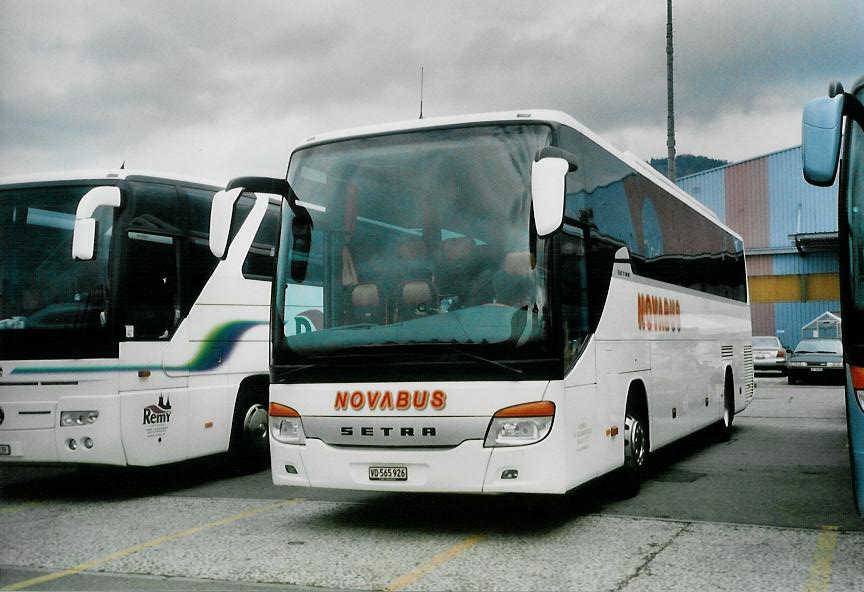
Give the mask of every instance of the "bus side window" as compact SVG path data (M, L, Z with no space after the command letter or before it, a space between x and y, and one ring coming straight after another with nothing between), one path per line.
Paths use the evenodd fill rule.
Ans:
M587 272L590 277L588 282L589 288L588 296L590 311L590 327L592 331L596 330L605 305L612 276L615 254L625 244L592 233L588 243Z
M121 305L125 311L123 324L127 327L125 338L139 340L153 340L170 338L179 314L179 294L177 278L177 265L178 261L177 242L174 237L133 232L129 232L127 236L126 263L127 267L127 278L125 286L126 299Z
M128 340L163 340L171 337L181 317L179 275L181 238L184 217L179 207L177 191L173 185L137 182L130 182L128 186L132 196L131 217L124 233L124 259L122 265L121 297L120 306L124 338Z
M280 211L277 205L268 202L267 210L254 238L250 249L243 263L242 272L246 279L272 281L274 274L275 245L279 224Z
M212 275L218 262L209 249L208 241L210 212L214 191L205 189L180 187L186 198L189 224L187 230L184 248L181 259L180 287L181 291L181 316L185 318L200 295L205 285Z
M587 286L587 276L584 239L565 228L565 232L559 235L555 248L558 261L556 268L559 279L559 295L561 306L564 336L564 365L567 369L575 359L583 340L590 331L589 318L589 306Z

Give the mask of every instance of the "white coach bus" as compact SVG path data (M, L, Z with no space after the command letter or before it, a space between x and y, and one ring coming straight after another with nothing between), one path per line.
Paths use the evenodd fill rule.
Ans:
M267 456L267 362L270 289L279 207L251 194L240 197L233 226L226 231L233 244L222 262L210 253L208 242L212 198L219 187L196 180L122 170L5 180L0 185L0 462L62 462L125 465L155 465L231 450L239 464Z
M230 182L228 192L265 191L284 196L271 323L270 451L273 482L282 485L394 491L563 493L597 476L621 469L621 486L634 493L650 452L712 424L727 437L734 417L753 397L750 316L742 240L707 209L633 156L621 154L563 112L531 111L413 121L314 137L292 152L286 180L246 178ZM290 319L298 303L323 311L318 331L295 332Z

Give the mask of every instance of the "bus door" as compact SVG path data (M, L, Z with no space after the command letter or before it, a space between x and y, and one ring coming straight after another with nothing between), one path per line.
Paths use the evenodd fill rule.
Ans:
M186 327L181 328L180 267L183 244L183 219L176 188L168 184L127 182L128 205L116 230L121 233L115 265L119 282L117 311L120 336L120 391L123 442L129 464L151 465L185 459L188 447L186 420L188 415L189 341Z

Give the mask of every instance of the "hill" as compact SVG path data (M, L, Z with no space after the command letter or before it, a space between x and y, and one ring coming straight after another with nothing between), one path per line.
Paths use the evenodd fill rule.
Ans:
M726 165L730 161L695 155L684 154L676 156L676 173L678 178ZM667 173L667 166L668 158L654 158L650 159L649 164L664 175Z

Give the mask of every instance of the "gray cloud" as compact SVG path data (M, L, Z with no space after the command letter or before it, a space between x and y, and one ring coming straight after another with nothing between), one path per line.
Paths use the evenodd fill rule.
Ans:
M611 135L644 158L665 153L665 4L561 0L541 3L376 1L302 2L55 2L7 0L0 4L0 66L5 75L0 94L0 174L57 168L57 162L83 165L115 161L117 154L134 154L142 166L206 175L282 168L292 144L311 134L333 128L415 117L419 107L419 66L426 68L424 107L427 115L532 107L555 108L569 112L601 134ZM711 151L728 158L749 158L745 150L783 148L794 139L803 102L822 93L831 77L852 81L861 71L859 32L864 29L864 8L855 0L831 2L765 0L761 2L696 0L676 3L676 106L680 133L698 144L678 151ZM739 122L741 142L715 140L700 131ZM747 138L759 121L782 121L773 137Z

